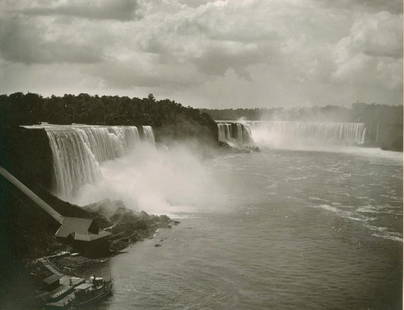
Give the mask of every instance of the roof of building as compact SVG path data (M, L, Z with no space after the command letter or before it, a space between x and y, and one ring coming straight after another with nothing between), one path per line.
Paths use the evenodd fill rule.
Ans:
M97 234L90 232L90 228L93 222L93 219L84 218L64 217L63 223L55 234L56 237L65 238L69 237L71 234L75 240L86 241L91 241L109 236L111 233L102 230Z
M93 219L82 218L64 217L63 222L59 229L58 230L55 235L58 237L62 237L67 238L70 234L75 233L84 234L88 234L89 229L93 221Z
M57 274L52 274L52 275L44 279L43 278L43 282L47 284L48 285L52 284L58 281L63 277Z

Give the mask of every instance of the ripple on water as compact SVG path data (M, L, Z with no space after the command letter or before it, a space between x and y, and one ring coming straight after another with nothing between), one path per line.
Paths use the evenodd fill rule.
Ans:
M401 206L381 205L368 205L366 206L358 207L357 212L364 213L383 214L393 215L402 216L403 214Z
M364 206L352 211L344 210L340 208L354 208L351 206L339 206L323 204L321 205L311 206L314 208L322 209L331 212L335 213L337 216L354 221L362 223L364 227L370 230L372 236L385 239L402 242L402 233L398 232L389 231L387 227L374 225L368 223L375 221L378 218L362 215L365 214L381 213L390 214L396 214L382 209L382 206Z

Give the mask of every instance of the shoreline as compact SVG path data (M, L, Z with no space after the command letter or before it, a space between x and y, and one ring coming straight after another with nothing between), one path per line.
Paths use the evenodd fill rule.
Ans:
M120 216L118 220L115 218L114 224L116 228L115 234L110 239L110 248L115 247L108 254L100 256L88 256L88 251L86 254L75 251L68 244L63 251L31 260L26 266L27 270L36 284L34 287L35 295L35 304L40 307L44 306L49 302L55 300L55 296L65 291L70 291L69 298L63 297L60 302L66 299L75 300L76 287L83 283L92 283L90 279L98 278L103 280L106 286L109 282L112 288L113 281L109 272L109 276L105 271L109 270L109 264L111 259L118 255L126 253L126 249L137 242L147 239L153 239L156 235L160 228L171 229L174 225L178 225L179 221L170 219L166 216L159 216L149 215L144 212L136 214L132 211L125 208L119 207L116 211ZM149 221L146 229L135 230L134 226L126 224L132 224L140 219ZM58 285L52 287L51 291L48 287L48 279L53 277L58 279ZM102 212L97 210L98 216L102 216ZM161 241L154 246L161 245ZM118 234L119 239L115 239Z

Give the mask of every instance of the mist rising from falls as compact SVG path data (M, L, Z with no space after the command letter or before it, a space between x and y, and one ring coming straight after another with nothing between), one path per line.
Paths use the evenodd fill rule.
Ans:
M253 140L257 143L276 147L289 146L300 146L309 145L320 146L322 145L327 146L342 145L346 146L361 145L365 142L366 129L363 123L333 122L301 122L279 121L272 121L268 122L250 122Z
M218 122L218 136L220 141L230 143L246 143L239 138L244 139L244 132L254 144L260 147L285 148L301 148L313 146L357 146L365 144L366 134L366 129L363 123L341 122L310 122L288 121L244 121L240 122ZM234 126L241 127L243 131L234 132Z
M94 184L103 177L100 167L101 163L121 157L127 154L141 142L140 135L137 126L88 126L82 125L60 126L49 126L43 126L48 136L50 147L52 151L54 168L54 185L53 192L59 197L67 201L72 201L80 189L87 184ZM143 126L143 138L150 143L154 144L154 137L152 128L149 126Z
M205 212L215 207L222 198L220 194L221 186L216 181L207 165L185 145L171 145L167 147L161 146L155 147L148 143L143 143L138 147L136 147L126 155L115 160L106 162L100 166L102 178L97 182L83 186L76 196L73 202L79 205L85 205L103 199L122 200L127 207L137 210L142 210L155 214L166 214L172 216L177 216L182 213Z
M84 205L107 199L123 201L126 207L152 213L173 215L178 216L178 212L202 212L213 208L224 197L219 194L221 186L216 182L209 169L194 151L196 146L188 147L183 144L170 145L169 148L163 145L156 146L153 128L149 126L136 127L132 126L123 126L55 125L44 124L25 127L44 129L49 139L49 144L52 151L54 167L54 194L66 201L79 205Z

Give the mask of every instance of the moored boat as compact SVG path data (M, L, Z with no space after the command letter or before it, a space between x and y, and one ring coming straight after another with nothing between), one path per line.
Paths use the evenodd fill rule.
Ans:
M75 287L75 298L73 301L73 307L78 308L96 303L102 299L112 294L112 280L106 280L101 277L96 277L92 276L89 280Z

